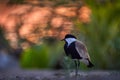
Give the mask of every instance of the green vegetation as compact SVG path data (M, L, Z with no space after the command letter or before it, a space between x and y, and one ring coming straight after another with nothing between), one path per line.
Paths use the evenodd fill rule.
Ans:
M25 68L44 68L42 69L47 68L56 68L56 65L59 64L60 61L59 60L63 61L62 60L63 56L62 58L63 52L62 46L63 47L61 44L61 42L56 42L56 40L51 38L46 38L48 39L44 39L43 43L44 41L44 43L40 45L35 45L28 49L24 51L22 56L21 63L22 67Z
M108 2L100 3L98 4L94 2L87 2L92 11L91 20L91 22L87 24L83 24L78 22L76 22L76 25L80 31L81 35L85 38L88 49L89 52L92 60L95 65L95 68L98 69L120 69L120 64L119 60L120 54L120 22L120 7L119 3L120 1Z

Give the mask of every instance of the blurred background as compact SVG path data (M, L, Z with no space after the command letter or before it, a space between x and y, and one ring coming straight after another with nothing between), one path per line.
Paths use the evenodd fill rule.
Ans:
M74 35L80 40L84 42L88 49L91 59L95 66L95 67L91 69L100 70L119 70L120 68L120 29L120 1L118 0L3 0L5 1L0 1L0 70L21 67L27 69L57 69L74 68L74 64L72 60L70 58L66 57L64 51L63 47L65 43L59 40L63 39L66 34L70 33ZM81 63L81 65L80 69L85 70L89 70L85 65Z

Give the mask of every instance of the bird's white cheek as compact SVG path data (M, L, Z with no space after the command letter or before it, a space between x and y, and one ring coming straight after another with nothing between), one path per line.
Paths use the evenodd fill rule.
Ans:
M73 38L68 38L66 39L65 39L68 44L68 46L73 42L77 40Z

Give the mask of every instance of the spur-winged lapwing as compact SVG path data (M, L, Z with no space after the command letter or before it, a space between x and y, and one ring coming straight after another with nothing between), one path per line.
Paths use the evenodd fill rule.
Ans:
M80 64L80 61L86 64L88 68L89 67L93 67L93 64L91 63L90 56L89 55L86 47L81 41L77 40L78 39L74 36L70 34L67 34L63 40L65 41L64 49L67 56L72 56L70 57L74 60L76 68L76 77L78 73L78 68Z

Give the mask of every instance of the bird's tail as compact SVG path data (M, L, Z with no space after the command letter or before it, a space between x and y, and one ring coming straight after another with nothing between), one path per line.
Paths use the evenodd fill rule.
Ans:
M92 62L88 60L88 64L87 67L91 68L95 66L91 63Z
M87 65L87 67L91 68L92 67L94 66L89 59L81 59L80 61Z

